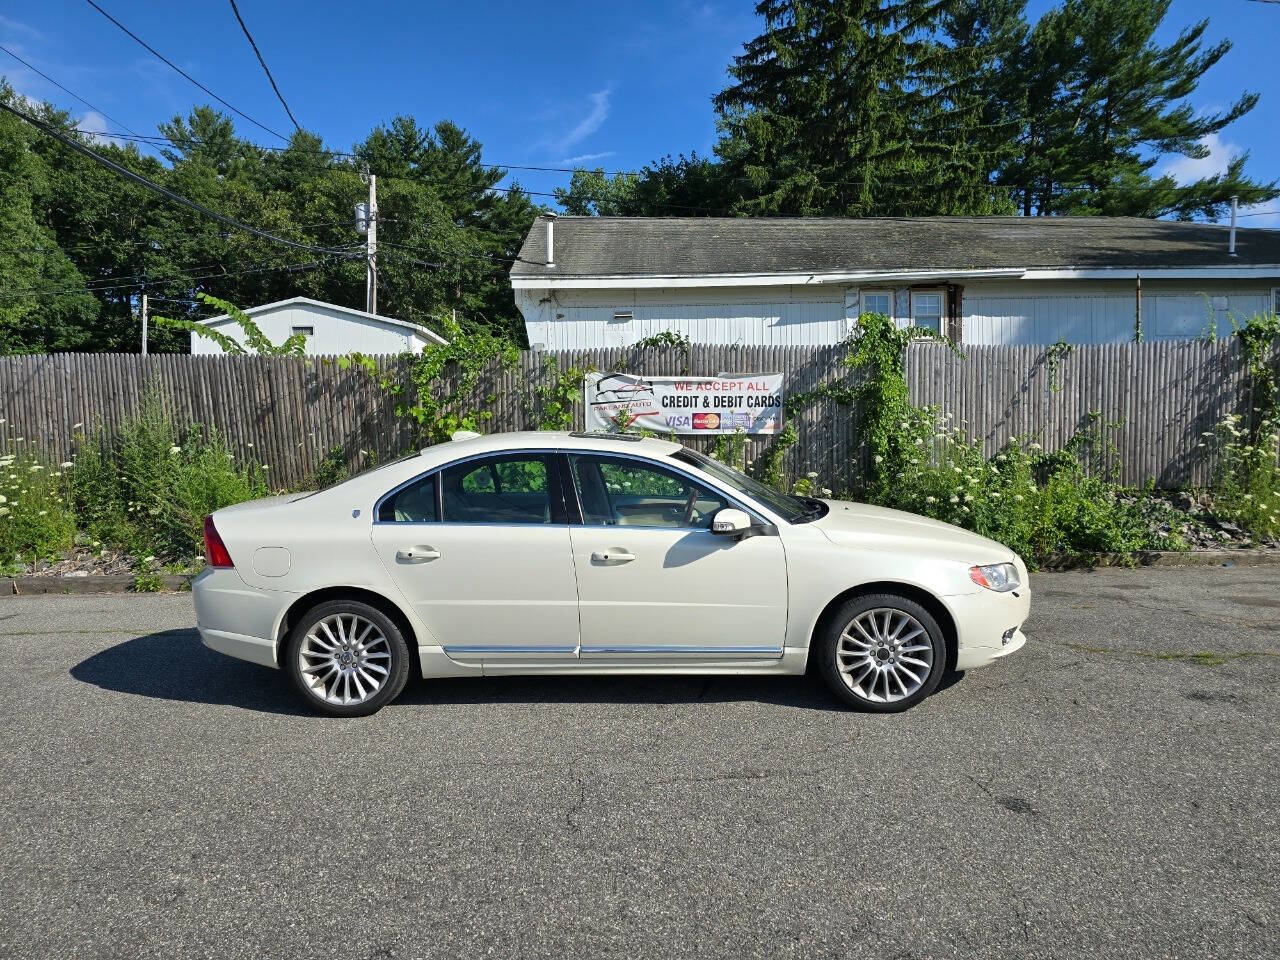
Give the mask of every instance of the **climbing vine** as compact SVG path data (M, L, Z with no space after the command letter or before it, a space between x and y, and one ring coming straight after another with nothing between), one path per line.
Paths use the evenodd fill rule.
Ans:
M1060 338L1057 342L1049 346L1044 353L1049 369L1049 386L1052 393L1060 393L1063 388L1061 377L1061 365L1063 360L1073 352L1074 346L1066 342L1065 338Z
M413 420L422 439L429 443L443 442L457 430L474 430L492 417L492 411L482 408L492 405L496 398L491 395L484 397L481 407L465 408L486 374L514 366L519 356L518 348L512 341L481 326L469 324L446 317L442 319L445 344L428 344L421 354L413 355L403 378L381 372L373 358L359 354L339 358L337 362L344 369L356 365L377 379L381 387L396 398L395 415Z

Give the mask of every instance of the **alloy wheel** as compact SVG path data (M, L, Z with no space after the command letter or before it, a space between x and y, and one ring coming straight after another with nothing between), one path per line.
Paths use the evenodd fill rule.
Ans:
M311 627L299 647L299 668L303 681L312 694L330 704L345 706L363 703L375 696L385 685L391 673L392 655L387 638L375 623L359 615L350 613L334 613L320 619Z
M881 607L861 612L842 631L836 648L836 664L841 678L855 695L869 702L890 703L909 698L926 683L934 667L933 647L925 628L915 617L899 609Z

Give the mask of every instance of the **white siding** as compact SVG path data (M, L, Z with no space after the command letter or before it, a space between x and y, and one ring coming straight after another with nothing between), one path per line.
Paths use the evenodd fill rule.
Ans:
M307 340L307 353L313 355L340 355L356 351L369 354L394 354L408 351L419 352L422 347L422 340L408 327L320 305L302 304L285 304L275 309L254 313L253 319L271 342L278 345L290 336L294 327L311 327L315 334ZM221 354L221 348L211 340L192 334L192 354ZM244 345L244 333L237 324L229 320L211 325L219 332Z
M627 346L666 330L689 337L692 342L747 345L818 345L840 342L848 333L843 287L792 292L791 288L765 290L735 290L670 292L622 291L594 297L566 296L540 303L539 298L517 298L525 315L529 342L553 350Z
M1079 281L1069 287L1025 292L1011 290L1005 285L988 291L977 285L965 290L963 302L964 342L976 344L1034 345L1054 343L1061 338L1076 344L1127 342L1134 337L1136 314L1136 291L1130 286L1119 290L1117 284ZM1142 300L1143 338L1148 340L1193 339L1206 335L1212 328L1222 335L1231 329L1232 320L1242 321L1267 308L1266 291L1207 287L1199 290L1145 282Z
M516 302L524 316L530 344L553 350L627 346L663 330L683 334L696 343L755 345L821 345L841 342L851 333L860 307L860 292L875 290L890 294L890 312L900 327L911 323L911 286L866 282L859 287L817 284L770 287L710 287L677 289L515 290ZM972 344L1048 345L1062 338L1077 344L1124 342L1134 337L1135 291L1132 281L1035 281L1005 280L965 283L963 291L963 341ZM1270 309L1272 280L1252 288L1230 281L1143 281L1143 337L1149 340L1198 338L1215 326L1220 335L1228 332L1233 324ZM919 286L916 291L938 292L940 288Z

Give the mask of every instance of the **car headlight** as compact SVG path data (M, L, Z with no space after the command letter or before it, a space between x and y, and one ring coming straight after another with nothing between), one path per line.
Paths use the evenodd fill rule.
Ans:
M1011 563L993 564L972 566L969 570L970 579L975 583L987 589L999 592L1006 592L1016 589L1020 584L1016 567Z

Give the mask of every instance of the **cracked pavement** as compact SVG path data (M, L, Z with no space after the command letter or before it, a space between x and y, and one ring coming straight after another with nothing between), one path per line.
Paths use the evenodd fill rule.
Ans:
M401 701L371 719L340 721L306 714L275 672L212 654L197 643L189 595L17 597L0 600L1 693L5 699L0 884L9 907L0 918L0 955L7 957L548 957L581 956L798 957L1255 957L1280 955L1280 737L1280 567L1119 570L1036 575L1028 647L1004 662L957 679L912 712L884 717L845 712L814 678L545 678L413 681Z

